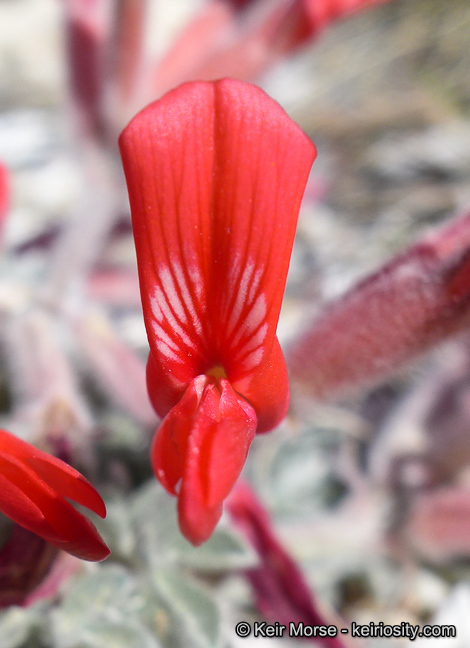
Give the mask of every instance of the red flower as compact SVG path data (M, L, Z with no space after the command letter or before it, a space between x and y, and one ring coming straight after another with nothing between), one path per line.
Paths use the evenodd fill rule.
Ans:
M301 199L315 151L313 144L274 101L256 87L233 80L184 84L138 114L121 135L120 146L129 191L145 321L151 349L147 369L149 395L156 410L164 418L153 445L152 460L155 473L168 491L179 496L179 520L184 535L196 545L208 539L221 515L223 502L239 475L255 432L269 431L284 418L288 404L288 382L284 359L275 334Z
M86 507L102 517L106 515L104 502L88 481L71 466L25 442L4 430L0 430L0 511L20 525L40 536L48 542L84 560L99 561L109 556L109 550L100 537L93 525L67 502L66 497Z

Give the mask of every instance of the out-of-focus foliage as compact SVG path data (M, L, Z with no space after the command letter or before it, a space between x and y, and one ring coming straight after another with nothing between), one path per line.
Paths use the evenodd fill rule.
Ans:
M11 172L13 195L5 230L0 282L0 404L4 426L30 440L40 439L42 448L75 461L106 497L109 518L98 526L113 552L107 563L96 566L59 565L41 600L0 613L0 648L113 648L117 646L201 647L250 645L234 636L235 621L259 619L245 573L259 563L248 543L226 519L208 543L195 550L180 537L173 503L152 479L147 450L155 426L144 390L144 367L147 349L140 311L133 247L125 203L116 186L124 186L110 151L89 150L70 128L60 3L52 0L0 1L0 157ZM468 341L465 334L358 394L324 405L293 390L290 417L277 431L256 440L245 473L272 516L274 529L300 566L317 599L340 612L345 622L456 623L459 642L468 636L468 467L470 461L468 387L470 380ZM258 79L317 143L319 154L303 207L279 333L282 344L296 336L302 324L355 283L446 220L469 209L470 201L469 115L470 10L467 0L394 0L330 26L316 42ZM147 23L149 51L162 54L201 5L188 0L152 3ZM388 648L400 648L410 643L383 639ZM2 522L0 532L5 539L9 528Z

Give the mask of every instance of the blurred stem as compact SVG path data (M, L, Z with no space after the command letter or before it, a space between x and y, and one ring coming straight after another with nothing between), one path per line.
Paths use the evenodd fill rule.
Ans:
M109 19L108 21L109 0L65 0L64 5L66 59L68 64L68 75L71 104L71 111L74 115L79 135L97 139L101 139L105 126L103 112L103 95L106 74L105 67Z
M105 151L87 142L81 151L82 159L82 167L84 171L83 194L70 217L69 221L59 237L51 257L47 289L49 298L55 303L61 304L69 292L73 297L73 288L81 288L94 263L101 252L107 237L119 213L119 209L124 199L124 181L121 170L116 161ZM118 189L122 186L122 192Z
M143 106L136 105L135 95L139 85L139 81L142 65L145 40L144 26L148 5L147 0L117 0L114 18L113 34L111 39L109 60L111 84L110 95L108 99L107 113L110 117L110 121L107 125L109 139L114 141L127 121L132 117L132 113Z
M67 439L74 445L82 445L84 450L91 425L91 421L87 406L80 394L70 362L57 341L59 330L56 321L44 310L32 309L23 314L13 314L7 318L2 330L5 350L12 375L11 383L13 391L16 429L24 427L29 441L35 441L37 437L43 444L48 436L50 441L56 441L60 444Z

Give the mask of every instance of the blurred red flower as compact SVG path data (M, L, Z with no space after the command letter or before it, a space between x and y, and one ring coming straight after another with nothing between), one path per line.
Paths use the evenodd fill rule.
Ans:
M283 624L289 628L291 623L318 626L342 625L341 620L315 597L293 557L288 552L278 538L268 513L248 483L240 481L227 499L227 510L235 525L239 529L256 552L259 559L258 565L246 571L246 575L251 584L255 597L257 609L266 619ZM320 644L328 648L345 648L350 645L345 637L327 636L314 639L315 644Z
M4 225L9 208L10 200L10 191L9 186L10 184L8 172L5 166L0 163L0 239L3 239L3 235Z

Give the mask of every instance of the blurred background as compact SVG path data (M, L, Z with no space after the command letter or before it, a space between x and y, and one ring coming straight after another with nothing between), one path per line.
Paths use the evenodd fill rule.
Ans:
M279 329L280 344L289 346L322 308L433 228L470 211L470 4L465 0L389 0L347 15L332 15L289 32L290 13L282 14L275 42L263 39L264 25L283 2L205 2L197 0L130 2L87 0L0 0L0 161L8 175L9 202L2 225L2 256L0 262L0 425L73 464L87 475L107 501L108 519L95 521L113 553L105 563L92 566L38 544L26 533L12 543L12 525L5 519L0 524L0 648L162 648L264 645L263 638L236 638L236 621L279 620L287 586L274 568L260 549L227 514L210 542L195 550L178 534L174 502L154 480L147 455L157 421L145 394L145 365L148 346L142 319L127 199L116 146L116 135L138 109L184 79L228 75L256 82L276 99L313 140L319 151L304 198ZM271 532L295 561L324 620L349 628L351 623L455 624L457 639L417 639L416 646L468 647L470 640L470 346L464 331L354 392L330 399L318 399L306 381L293 387L291 411L280 428L255 440L243 474L271 518ZM263 566L280 589L267 604L251 575ZM409 644L409 638L354 640L346 637L349 646L398 648ZM298 644L300 639L269 639L269 646Z

